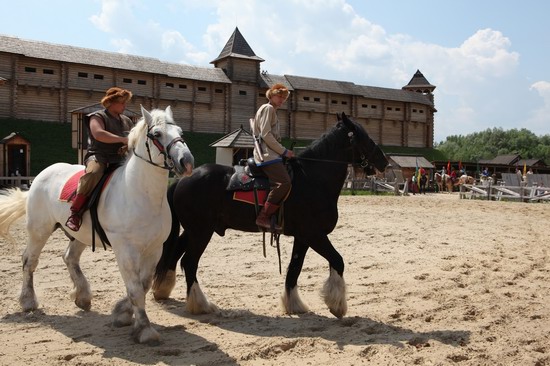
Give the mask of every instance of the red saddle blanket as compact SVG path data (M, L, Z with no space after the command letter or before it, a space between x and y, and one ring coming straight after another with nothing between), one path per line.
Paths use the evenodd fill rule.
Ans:
M233 198L233 200L235 200L251 204L255 204L254 193L253 189L249 191L234 191ZM263 206L265 202L267 197L268 191L264 190L259 190L257 191L258 197L258 205Z
M76 189L77 189L80 177L85 173L85 172L84 168L83 170L79 171L73 175L68 179L63 187L63 188L59 197L59 200L64 201L71 202L75 195Z
M85 173L84 169L77 172L70 177L65 183L60 194L59 199L61 201L72 202L75 195L78 184L81 177ZM105 181L101 189L103 190L106 187L112 176L112 171Z

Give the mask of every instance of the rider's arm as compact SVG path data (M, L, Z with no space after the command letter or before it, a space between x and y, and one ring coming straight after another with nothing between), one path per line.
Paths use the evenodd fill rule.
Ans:
M105 143L121 143L127 146L128 142L128 138L126 137L118 136L106 130L103 121L100 117L96 116L92 116L90 120L90 131L94 138L98 141Z

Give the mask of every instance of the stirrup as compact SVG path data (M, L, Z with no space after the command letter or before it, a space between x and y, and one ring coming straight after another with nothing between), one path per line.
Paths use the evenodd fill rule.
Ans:
M79 231L79 230L81 226L81 216L75 213L70 215L66 223L66 226L71 230L75 232Z
M280 234L283 232L283 228L281 226L277 225L275 216L271 216L273 217L269 219L270 223L269 226L261 225L256 222L256 224L260 229L261 231L265 232L269 232L275 234Z

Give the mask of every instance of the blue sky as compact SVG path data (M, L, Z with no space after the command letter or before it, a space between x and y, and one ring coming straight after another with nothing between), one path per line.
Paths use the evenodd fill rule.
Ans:
M263 57L262 69L277 75L287 74L353 82L361 85L400 88L408 83L418 68L436 88L435 142L440 142L450 135L464 135L496 127L506 129L525 128L540 136L550 133L550 2L542 0L525 0L521 2L508 0L394 0L390 1L350 0L290 0L268 1L236 0L77 0L28 0L22 3L10 2L3 5L0 33L26 39L157 58L163 61L210 67L237 26L258 57Z

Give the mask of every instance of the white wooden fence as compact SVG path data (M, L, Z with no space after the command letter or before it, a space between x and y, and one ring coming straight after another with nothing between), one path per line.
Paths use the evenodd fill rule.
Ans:
M32 176L11 176L9 177L0 177L0 186L3 187L16 187L24 189L28 189L28 188L34 179L36 177Z

